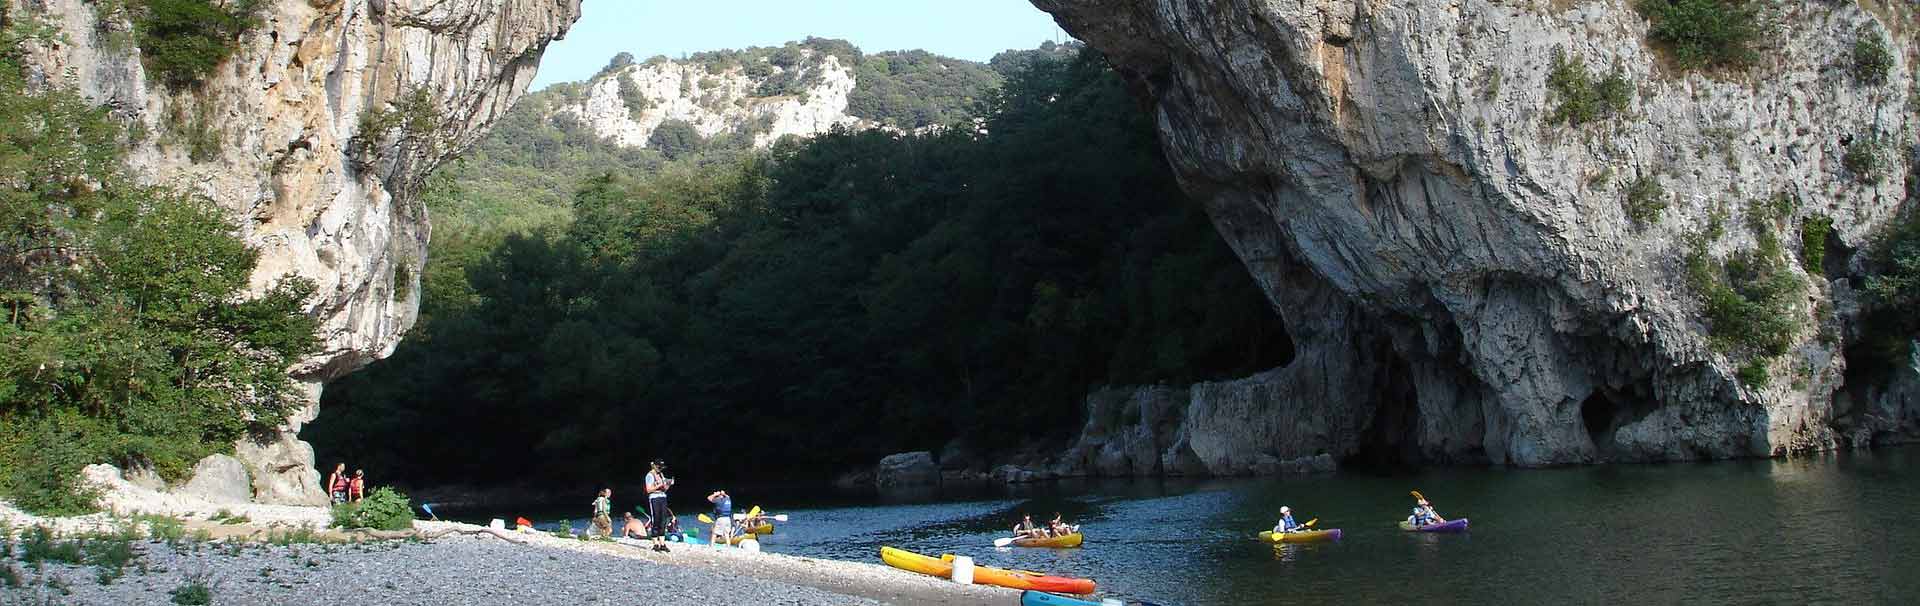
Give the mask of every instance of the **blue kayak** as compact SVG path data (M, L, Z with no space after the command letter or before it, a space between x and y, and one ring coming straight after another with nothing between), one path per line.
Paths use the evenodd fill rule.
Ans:
M1032 590L1027 590L1022 593L1021 606L1101 606L1102 602ZM1139 606L1157 606L1150 603L1130 603Z

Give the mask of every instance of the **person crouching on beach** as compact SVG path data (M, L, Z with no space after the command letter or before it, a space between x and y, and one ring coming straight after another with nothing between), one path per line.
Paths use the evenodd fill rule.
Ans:
M640 519L634 517L633 512L625 512L622 532L622 536L626 538L641 539L647 538L648 534L645 527Z
M612 525L610 517L611 507L611 488L603 488L598 494L592 505L593 509L592 526L591 531L595 536L610 537L612 532Z

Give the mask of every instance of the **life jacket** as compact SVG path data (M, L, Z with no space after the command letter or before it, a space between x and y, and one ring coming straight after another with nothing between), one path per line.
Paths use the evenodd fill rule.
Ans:
M723 518L730 518L732 513L732 504L730 496L723 496L714 502L715 512L716 519Z
M333 492L347 492L351 478L343 474L336 474L330 490Z

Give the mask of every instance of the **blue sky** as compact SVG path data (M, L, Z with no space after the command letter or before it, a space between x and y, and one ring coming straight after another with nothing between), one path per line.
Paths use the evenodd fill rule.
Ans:
M533 86L536 90L556 82L584 80L594 74L619 52L632 52L638 60L657 55L676 57L698 51L751 46L774 46L810 36L847 39L864 51L922 49L948 56L983 62L1001 50L1032 48L1047 40L1067 41L1067 35L1056 27L1050 16L1023 0L585 0L582 15L563 40L553 43L546 51Z

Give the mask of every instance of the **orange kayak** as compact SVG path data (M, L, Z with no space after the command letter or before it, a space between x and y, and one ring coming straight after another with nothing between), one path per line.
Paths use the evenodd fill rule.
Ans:
M1036 574L976 565L974 569L974 581L979 584L993 585L1015 589L1030 589L1056 593L1089 594L1094 592L1096 586L1093 580ZM953 570L950 554L939 559L889 547L881 547L881 556L884 562L895 568L942 578L951 578Z
M1089 594L1095 592L1096 583L1088 579L1055 576L1033 571L1002 569L975 564L974 573L974 583L1021 589L1028 589L1054 593ZM954 556L950 554L943 554L940 560L950 564Z

